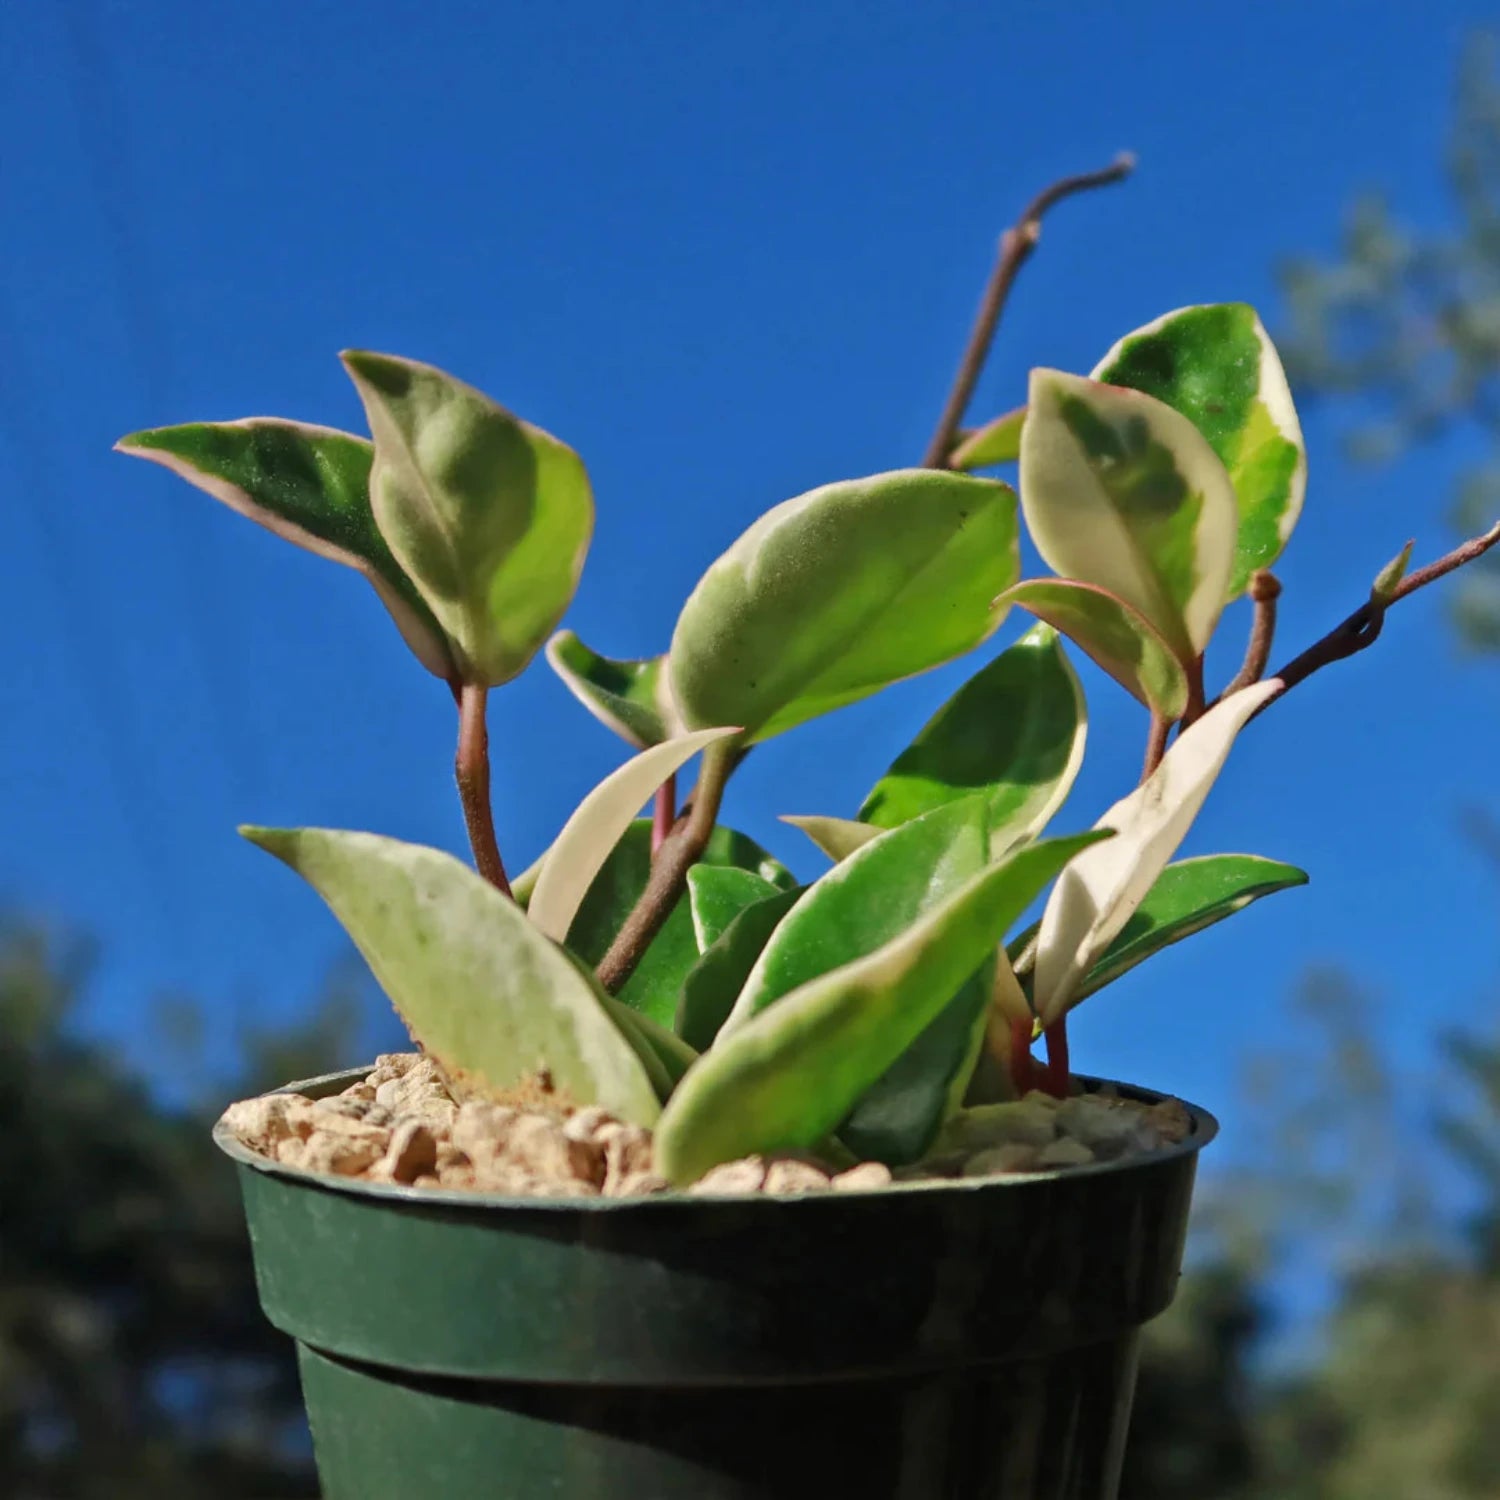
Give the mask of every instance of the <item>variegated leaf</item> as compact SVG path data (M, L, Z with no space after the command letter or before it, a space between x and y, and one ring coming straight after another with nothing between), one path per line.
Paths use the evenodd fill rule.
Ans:
M115 450L158 463L237 512L308 551L357 570L367 578L391 614L411 650L428 670L445 679L453 674L453 657L447 638L414 584L393 556L372 515L368 486L374 450L367 439L330 428L272 418L254 418L218 423L195 423L136 432L119 440Z
M1093 379L1147 393L1186 416L1208 441L1229 472L1238 506L1237 545L1228 598L1243 593L1254 570L1270 567L1280 555L1301 513L1307 478L1306 452L1299 421L1279 356L1253 308L1238 302L1187 307L1167 314L1119 340L1093 372Z
M1074 641L1091 659L1145 705L1170 720L1180 717L1186 704L1188 687L1183 665L1150 622L1119 598L1096 586L1063 579L1040 579L1021 582L1001 597L1001 601L1027 610Z
M1042 556L1060 577L1091 584L1117 596L1149 621L1185 665L1201 654L1222 612L1234 563L1238 520L1234 491L1223 464L1193 423L1167 405L1141 393L1045 369L1032 371L1028 417L1022 434L1020 468L1022 503L1030 532Z
M1115 830L1119 836L1081 855L1061 876L1044 909L1037 942L1033 990L1034 1009L1044 1026L1057 1021L1076 1000L1085 977L1139 907L1178 848L1207 797L1241 728L1283 685L1275 678L1231 694L1180 735L1155 771L1142 785L1110 809L1095 828Z
M671 702L665 656L640 659L611 659L591 650L572 631L564 630L553 636L546 646L547 661L564 684L588 711L632 745L641 748L661 743L682 730Z
M553 630L576 590L593 527L593 500L588 478L578 454L550 434L512 415L479 391L428 364L380 354L347 350L342 359L364 405L376 446L369 493L380 532L452 642L464 678L489 685L504 683L522 671Z

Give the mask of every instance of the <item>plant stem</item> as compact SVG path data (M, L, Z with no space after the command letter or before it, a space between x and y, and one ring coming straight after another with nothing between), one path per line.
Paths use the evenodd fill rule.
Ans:
M1018 1018L1011 1022L1011 1036L1009 1052L1009 1072L1012 1085L1018 1097L1023 1097L1036 1087L1038 1069L1031 1052L1033 1026L1030 1018Z
M1044 1032L1047 1060L1045 1088L1047 1092L1059 1099L1066 1099L1069 1093L1070 1075L1069 1052L1065 1016L1046 1028Z
M1387 610L1402 599L1481 556L1500 542L1500 522L1487 532L1468 541L1426 566L1407 575L1393 591L1388 601L1368 600L1325 636L1274 674L1281 682L1281 688L1256 713L1262 712L1287 692L1326 665L1356 654L1374 644L1381 632Z
M954 382L923 461L923 468L945 469L985 364L1005 305L1018 273L1039 242L1042 218L1051 207L1068 196L1121 181L1132 171L1136 159L1129 153L1121 153L1108 168L1063 178L1047 187L1032 200L1014 226L1001 235L997 260L986 287Z
M1160 764L1165 752L1169 735L1174 721L1153 710L1151 716L1150 726L1141 779L1141 783L1146 781L1154 772Z
M459 709L459 733L455 773L476 867L481 875L509 897L511 891L496 841L490 791L490 770L486 721L487 687L478 683L452 684Z
M1249 594L1254 606L1253 624L1242 668L1225 688L1221 697L1255 684L1264 676L1274 638L1277 615L1277 602L1282 590L1279 580L1268 570L1259 570L1251 575Z
M1198 720L1205 711L1204 658L1201 653L1186 668L1188 691L1187 700L1180 723L1182 729L1187 728Z
M676 776L674 772L658 789L654 803L651 846L653 860L669 835L676 820Z
M726 741L717 741L704 750L702 767L689 812L678 820L655 857L645 889L596 970L598 980L609 993L617 992L626 982L681 896L689 870L702 854L711 836L729 775L737 757Z

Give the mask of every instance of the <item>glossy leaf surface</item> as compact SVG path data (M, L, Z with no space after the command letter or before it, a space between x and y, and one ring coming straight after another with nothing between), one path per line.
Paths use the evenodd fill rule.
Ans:
M1144 392L1180 412L1201 432L1226 467L1235 492L1238 515L1236 554L1227 597L1242 594L1255 570L1271 566L1280 555L1300 515L1306 486L1306 453L1300 425L1279 356L1253 308L1239 302L1188 307L1169 313L1120 340L1094 371L1094 379Z
M1121 600L1097 586L1060 579L1040 579L1021 582L1001 597L1003 602L1024 608L1068 637L1094 661L1143 704L1170 719L1180 718L1187 701L1187 679L1182 663L1148 620Z
M1142 902L1087 975L1076 996L1079 1001L1107 985L1154 954L1221 921L1266 896L1307 883L1307 872L1287 864L1251 855L1215 855L1192 858L1166 866Z
M1020 468L1022 501L1030 534L1048 565L1063 578L1092 584L1120 598L1152 623L1177 657L1186 663L1202 652L1222 611L1234 563L1238 520L1234 491L1223 464L1191 421L1151 396L1050 370L1034 370L1031 375L1029 411L1022 438Z
M553 636L546 645L547 661L565 685L590 713L631 744L641 749L662 742L680 730L668 689L665 657L620 660L602 656L584 644L574 632L564 630Z
M967 681L936 713L870 792L858 813L859 821L892 829L936 807L977 793L984 797L992 855L997 855L1043 828L1067 796L1083 758L1088 718L1082 689L1053 629L1044 624L1035 627Z
M1000 483L950 473L908 470L824 486L771 509L713 564L688 599L676 626L669 657L673 694L686 725L743 724L750 739L763 739L965 653L989 636L1002 618L992 601L1018 577L1015 492Z
M577 453L549 434L514 416L475 389L428 365L392 356L350 351L342 358L365 407L376 447L370 489L375 520L392 551L452 641L465 679L496 686L522 671L558 623L576 588L593 527L593 500L587 475Z
M876 950L911 925L916 918L978 872L987 861L987 841L982 799L974 797L942 807L876 838L818 879L781 923L752 972L726 1026L726 1033L751 1020L755 1014L806 982Z
M812 1148L845 1120L856 1103L898 1060L992 953L1005 931L1065 862L1102 835L1092 833L1029 845L965 883L882 948L804 984L719 1041L681 1083L662 1116L655 1135L657 1168L678 1184L690 1182L718 1163L751 1153Z
M688 871L688 896L698 951L703 953L716 941L743 910L778 893L779 888L756 872L736 867L699 864Z
M119 440L117 451L158 463L234 510L300 547L363 573L376 590L415 655L432 673L446 678L452 670L451 651L441 628L376 527L368 494L373 448L366 439L329 428L271 418L257 418L221 423L196 423L137 432Z
M743 910L699 959L682 981L674 1029L687 1043L701 1052L711 1047L773 931L803 893L802 889L781 890Z
M1058 1020L1076 1000L1083 980L1139 907L1184 838L1224 764L1236 736L1254 712L1281 688L1274 678L1231 694L1180 735L1150 778L1105 814L1095 827L1115 829L1119 836L1081 856L1060 878L1044 910L1038 935L1033 987L1034 1008L1044 1026Z
M542 935L519 908L464 864L439 851L365 833L315 829L244 828L244 837L280 858L312 884L334 912L419 1043L467 1091L491 1095L511 1088L545 1064L559 1088L580 1104L598 1103L622 1119L649 1126L658 1114L658 1096L633 1047L610 1017L605 997L565 952Z

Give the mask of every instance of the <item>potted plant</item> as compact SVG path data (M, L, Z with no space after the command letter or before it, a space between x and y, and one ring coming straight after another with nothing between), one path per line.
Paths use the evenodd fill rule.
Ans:
M450 688L458 713L457 779L475 863L372 834L315 829L243 829L308 880L338 914L420 1049L230 1108L217 1137L240 1169L264 1309L296 1342L326 1496L787 1497L837 1490L872 1497L1111 1497L1118 1481L1140 1326L1168 1304L1179 1270L1196 1154L1216 1129L1201 1109L1071 1074L1065 1029L1071 1007L1163 948L1306 876L1256 855L1172 859L1245 724L1319 667L1371 644L1391 604L1500 540L1500 527L1417 573L1404 549L1342 626L1268 677L1278 586L1270 572L1302 508L1307 463L1277 353L1252 310L1238 303L1184 308L1124 337L1087 377L1034 370L1025 405L972 432L960 427L1008 291L1053 202L1125 175L1124 162L1048 188L1007 234L958 380L923 467L830 484L774 507L730 546L691 593L661 657L611 660L557 627L578 583L593 521L589 478L573 450L439 369L387 354L345 353L372 438L272 418L161 428L121 440L266 526L367 575L419 661ZM792 816L833 863L806 886L721 816L733 770L758 743L983 645L1015 606L1037 619L940 707L850 816ZM544 649L553 670L634 753L583 801L533 868L509 880L490 814L485 700ZM1150 718L1140 783L1088 827L1050 834L1085 750L1086 710L1064 637L1142 703ZM1254 619L1243 670L1211 697L1203 653L1227 603L1249 594ZM1017 536L1023 519L1055 577L1021 579ZM973 472L1017 461L1020 489ZM679 802L676 777L696 757L697 785Z

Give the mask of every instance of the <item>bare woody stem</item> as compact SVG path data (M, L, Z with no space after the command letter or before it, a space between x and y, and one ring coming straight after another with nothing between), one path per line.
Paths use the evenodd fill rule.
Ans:
M487 687L482 684L466 682L452 685L459 711L459 734L455 765L456 780L476 866L480 874L508 897L511 891L496 841L490 790L490 770L486 721Z
M1500 542L1500 522L1487 532L1469 540L1442 557L1404 577L1385 601L1370 599L1325 636L1275 673L1282 686L1257 712L1262 712L1287 692L1323 667L1356 654L1374 644L1381 632L1387 610L1402 599L1481 556Z
M1142 782L1148 779L1155 771L1160 764L1166 750L1169 734L1175 721L1153 710L1151 717L1150 726L1141 777Z
M646 887L595 972L605 990L615 993L626 983L681 896L689 869L701 856L712 834L727 781L736 760L735 752L722 740L705 748L701 772L688 813L678 821L656 855Z
M652 857L656 856L672 830L677 818L676 799L676 776L673 772L658 790L654 802L651 842Z
M1044 215L1056 204L1069 196L1122 181L1133 169L1136 159L1129 153L1122 153L1107 168L1060 179L1041 191L1026 208L1017 222L1001 236L997 260L984 292L955 380L923 461L923 468L945 469L987 359L1001 317L1018 273L1037 247Z
M1258 570L1251 576L1249 594L1254 606L1253 624L1243 664L1240 670L1224 691L1224 696L1261 681L1268 664L1274 638L1277 616L1277 602L1282 590L1280 583L1269 570Z

